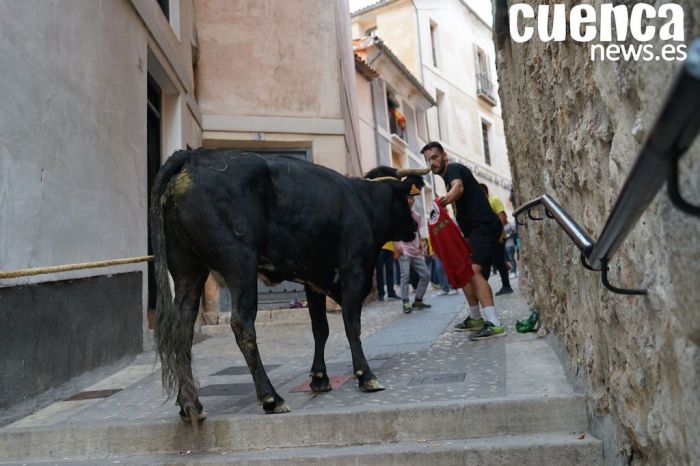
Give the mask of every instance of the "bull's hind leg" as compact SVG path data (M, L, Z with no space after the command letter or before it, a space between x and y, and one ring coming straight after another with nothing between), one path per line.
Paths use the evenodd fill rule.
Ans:
M176 267L171 266L175 288L175 297L174 302L176 309L180 314L179 327L176 332L181 336L176 339L179 343L172 343L186 345L186 351L181 352L180 360L176 362L178 369L178 388L177 403L180 407L180 417L185 421L194 423L206 419L206 414L198 398L197 385L192 373L192 362L191 350L194 333L194 326L199 306L203 286L207 276L207 270L190 264L187 270L180 270Z
M360 338L361 332L361 314L363 298L363 293L361 289L355 288L357 282L361 281L354 277L356 279L345 280L343 285L342 312L346 334L350 346L353 363L354 373L358 380L360 389L366 392L380 391L384 389L370 369L363 351Z
M325 345L329 335L329 328L326 314L325 295L315 292L307 286L305 288L309 309L315 345L314 357L310 373L311 379L310 387L312 392L317 393L326 392L331 390L331 386L326 369L324 355Z
M238 345L247 363L253 379L258 399L262 403L264 411L269 414L274 413L285 413L290 411L286 403L276 392L267 375L259 354L256 337L256 333L254 324L257 312L257 286L255 261L251 256L247 266L242 266L245 254L239 252L235 263L240 266L236 271L224 274L232 298L231 326Z

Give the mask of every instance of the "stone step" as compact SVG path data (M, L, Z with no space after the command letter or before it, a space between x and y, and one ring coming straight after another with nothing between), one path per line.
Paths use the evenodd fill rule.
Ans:
M387 466L458 464L537 466L584 465L602 465L602 445L600 441L587 435L581 439L579 434L561 433L540 434L432 441L409 441L335 447L271 448L265 450L243 452L215 451L200 453L184 450L174 453L138 456L111 457L100 460L86 460L77 462L72 459L65 459L51 464L92 465L143 465L156 466L192 464L254 466L262 465L273 466L344 465L373 464ZM37 466L46 462L22 463Z
M308 308L294 308L290 309L258 310L256 318L256 326L277 325L302 324L310 325L310 320ZM230 312L221 312L219 318L219 324L213 325L202 325L199 331L204 334L211 335L233 335L230 325Z
M195 433L191 426L177 420L146 423L117 423L73 424L65 422L55 426L24 428L7 428L0 430L0 462L38 460L86 460L131 455L144 455L192 451L196 452L264 450L270 448L329 447L390 442L414 442L549 433L578 433L587 431L587 420L582 395L560 397L479 399L340 409L323 412L303 411L280 415L245 415L211 416Z

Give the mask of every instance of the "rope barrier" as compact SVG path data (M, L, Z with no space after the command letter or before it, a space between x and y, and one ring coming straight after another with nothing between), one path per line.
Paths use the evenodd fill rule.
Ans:
M105 267L126 264L153 261L153 255L144 256L111 260L105 261L89 262L46 267L33 268L4 272L0 271L0 279L4 279L38 275L69 271Z

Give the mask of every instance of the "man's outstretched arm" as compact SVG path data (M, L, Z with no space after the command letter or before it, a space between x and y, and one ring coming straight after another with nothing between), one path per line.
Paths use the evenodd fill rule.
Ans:
M464 192L464 188L462 180L457 179L452 181L450 188L448 192L440 201L442 206L446 206L447 205L455 202L460 199Z

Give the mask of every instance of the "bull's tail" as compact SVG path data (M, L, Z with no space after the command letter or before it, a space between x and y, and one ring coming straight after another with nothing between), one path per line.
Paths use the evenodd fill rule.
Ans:
M189 153L183 151L175 154L161 167L152 186L149 213L149 224L151 232L151 243L154 255L155 280L157 289L156 312L156 319L154 335L157 354L161 362L162 372L162 383L169 397L177 393L180 382L191 381L193 375L186 373L184 362L189 359L191 344L187 337L187 332L182 328L180 312L174 305L167 266L163 208L165 201L164 194L170 179L180 172L185 163L189 160Z

